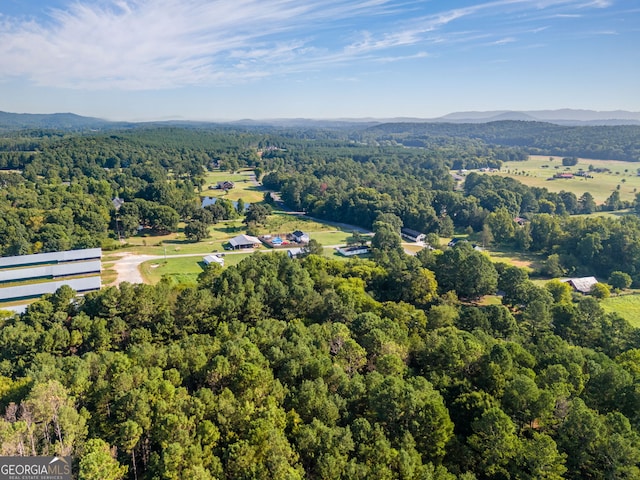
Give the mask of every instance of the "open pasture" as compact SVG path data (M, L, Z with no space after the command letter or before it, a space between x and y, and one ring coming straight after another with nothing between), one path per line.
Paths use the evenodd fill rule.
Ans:
M577 165L570 167L562 166L562 157L555 157L532 155L526 162L505 162L500 171L487 174L514 178L526 185L533 187L543 187L554 192L565 191L572 192L578 197L587 192L592 194L597 204L602 204L620 184L620 198L625 201L634 201L636 190L640 188L640 178L638 171L640 164L636 163L610 160L596 160L579 158ZM547 180L559 173L576 173L581 169L586 172L594 178L576 177L569 179ZM589 172L590 164L594 169L605 168L610 172Z
M266 190L260 185L256 185L254 181L254 171L251 169L244 169L234 173L217 170L207 172L205 179L205 183L201 192L199 192L200 197L211 197L226 198L232 201L241 199L246 203L254 203L262 201ZM227 191L216 188L218 182L224 181L230 181L234 183L234 188Z
M616 313L627 320L633 327L640 327L640 294L635 293L633 294L625 294L616 296L612 296L602 301L601 304L602 308L607 312Z

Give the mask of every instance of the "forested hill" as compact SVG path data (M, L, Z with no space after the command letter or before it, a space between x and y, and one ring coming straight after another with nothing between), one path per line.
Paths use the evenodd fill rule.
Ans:
M633 161L640 161L640 126L564 126L541 122L519 121L497 121L499 122L458 124L454 123L388 123L368 128L362 135L363 139L374 139L379 141L392 140L407 146L421 147L431 144L435 136L445 138L452 137L478 139L491 145L495 145L525 148L531 154L538 154Z
M70 113L40 114L25 114L11 113L0 111L0 132L4 132L27 129L57 129L75 131L80 131L101 128L121 128L127 125L123 123L113 122L91 117L86 117Z
M249 121L226 124L222 123L180 121L136 123L110 121L68 113L46 114L19 114L0 111L0 133L34 130L57 130L65 132L113 131L123 129L136 131L163 128L200 131L215 131L228 130L262 132L269 131L285 137L314 138L325 136L330 132L329 136L344 139L348 137L359 142L372 143L396 142L408 147L431 147L441 142L463 141L481 142L491 147L516 147L530 154L538 154L632 161L640 161L640 125L592 126L564 126L545 122L508 120L483 123L406 123L402 122L384 123L372 126L373 122L342 122L312 121L303 119L275 122L259 122Z

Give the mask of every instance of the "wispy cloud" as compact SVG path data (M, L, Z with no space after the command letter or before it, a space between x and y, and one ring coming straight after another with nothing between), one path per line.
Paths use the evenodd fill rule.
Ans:
M474 17L497 17L505 14L552 9L554 15L572 16L584 13L586 8L605 8L611 3L605 0L495 0L463 8L435 11L433 3L418 0L219 0L78 0L63 9L50 10L44 19L18 19L0 15L0 77L24 78L36 85L70 88L95 89L117 88L127 90L162 89L193 85L213 85L243 82L286 72L300 72L331 66L347 65L354 61L383 63L427 57L425 51L438 44L446 45L483 38L486 45L502 45L516 40L511 32L472 32L463 36L451 26Z
M488 45L503 45L511 43L516 42L516 38L512 37L505 37L507 38L502 38L493 42L492 42Z
M397 56L376 57L375 61L381 63L389 63L401 61L412 60L423 58L426 58L430 56L427 52L419 52L413 55Z

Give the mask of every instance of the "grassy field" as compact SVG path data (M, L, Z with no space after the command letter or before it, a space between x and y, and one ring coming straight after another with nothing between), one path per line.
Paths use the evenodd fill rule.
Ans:
M164 275L170 275L177 283L186 284L196 284L197 276L203 271L204 265L200 256L185 256L183 257L147 261L141 264L140 269L142 275L146 283L154 284L160 281ZM229 254L225 255L225 266L236 265L252 253L244 253L242 254Z
M127 239L127 246L115 252L128 252L136 254L161 255L169 255L199 253L208 253L216 251L223 251L223 246L230 239L240 234L246 233L246 227L240 219L224 221L210 227L210 237L199 242L193 242L186 239L182 230L185 225L180 225L178 232L166 235L153 235L132 237ZM347 238L351 236L351 230L326 224L300 216L276 212L268 217L267 225L259 228L258 234L284 234L299 230L309 233L311 239L315 239L323 245L333 245L346 243Z
M112 265L124 252L136 255L148 255L165 256L169 258L144 262L140 269L145 282L155 284L165 275L169 275L180 283L195 283L197 276L202 270L200 257L186 255L200 254L204 255L214 252L224 252L224 247L230 239L240 234L246 233L246 226L242 222L242 218L224 221L210 227L210 237L199 242L193 242L186 239L183 232L184 224L180 224L178 232L166 235L144 235L128 238L126 245L119 249L105 253L103 260L103 284L110 284L118 277ZM258 234L287 234L299 229L307 233L310 237L325 246L324 255L332 258L345 259L328 246L345 245L352 234L351 229L328 224L299 215L276 212L268 217L267 225L259 228ZM244 254L230 254L225 256L225 265L235 265L251 253ZM258 251L275 251L263 245ZM170 258L176 255L185 256L180 258Z
M616 313L623 317L634 327L640 327L640 294L637 293L631 294L613 296L601 302L601 305L606 312Z
M170 276L176 282L182 284L195 284L199 273L203 271L204 265L200 256L185 256L181 257L163 259L151 260L144 262L140 265L140 270L145 283L156 284L166 275ZM236 265L253 253L229 253L225 254L225 267L229 266ZM350 258L340 255L332 248L324 248L323 255L330 258L342 261L348 261ZM280 252L285 253L287 250L270 250L264 249L260 251L264 254ZM367 256L360 256L360 258L367 258Z
M579 197L586 192L591 193L598 204L603 203L620 184L620 195L622 200L631 201L635 198L635 190L640 188L640 177L637 173L638 164L631 162L604 160L579 159L578 164L572 167L562 167L562 157L530 156L529 160L522 162L505 162L499 172L486 174L512 177L529 186L536 187L544 187L551 191L558 192L562 190L572 192ZM594 178L575 177L571 179L563 179L547 180L555 174L564 172L575 173L581 169L588 171L590 164L595 168L607 168L612 171L605 173L590 172Z
M493 262L501 262L516 266L528 270L530 274L532 271L540 269L542 259L540 255L529 253L517 252L517 251L505 248L500 249L497 247L493 248L488 248L484 250L489 256Z
M211 197L223 197L233 201L241 198L246 203L253 203L262 201L266 190L261 186L255 185L253 181L253 170L244 169L232 174L230 173L217 170L208 172L205 178L205 184L202 191L198 194L202 197L210 196ZM218 182L229 181L234 181L235 187L227 192L215 188Z

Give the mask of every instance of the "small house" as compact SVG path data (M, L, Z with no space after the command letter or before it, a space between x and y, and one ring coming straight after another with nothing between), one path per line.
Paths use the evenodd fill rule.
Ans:
M119 210L125 202L124 200L119 198L120 197L116 197L112 199L112 203L116 211L120 211Z
M297 258L305 254L304 249L300 248L292 248L287 251L289 258Z
M371 252L370 246L352 246L350 247L337 248L338 253L346 257L358 255L367 254Z
M231 181L222 181L224 182L219 182L217 183L217 187L218 189L229 190L234 188L235 184Z
M446 245L449 247L453 247L459 243L460 242L466 242L467 240L463 238L452 238L452 240Z
M402 237L414 242L422 242L426 239L426 235L423 233L407 228L403 228L402 227L401 232Z
M214 263L214 264L218 264L223 267L224 265L224 258L218 255L208 255L204 257L203 258L203 262L207 265Z
M309 243L310 237L309 239L309 235L299 230L292 232L291 237L293 241L300 244L304 244Z

